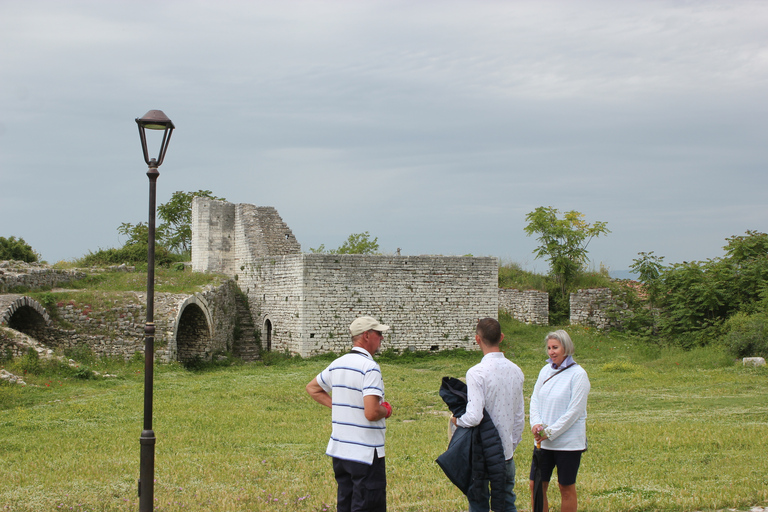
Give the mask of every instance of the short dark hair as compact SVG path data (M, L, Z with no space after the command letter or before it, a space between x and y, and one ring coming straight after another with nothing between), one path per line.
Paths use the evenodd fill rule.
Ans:
M494 346L499 344L501 340L501 328L499 322L493 318L488 317L478 321L476 332L486 344Z

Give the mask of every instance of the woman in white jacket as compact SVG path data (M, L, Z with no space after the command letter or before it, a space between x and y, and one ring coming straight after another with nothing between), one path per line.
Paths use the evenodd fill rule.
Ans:
M533 497L533 482L536 460L539 459L544 497L544 511L548 511L547 491L553 470L557 468L558 480L561 496L561 512L576 512L577 506L576 479L582 454L587 448L586 426L587 408L587 399L590 389L590 384L586 371L573 360L574 344L565 330L559 330L546 335L546 348L549 358L546 365L541 369L530 400L530 422L535 441L541 444L541 453L532 463L530 478L531 493Z

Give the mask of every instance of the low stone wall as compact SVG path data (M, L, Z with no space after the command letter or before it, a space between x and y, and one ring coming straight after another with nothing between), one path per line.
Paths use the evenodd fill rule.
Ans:
M627 309L627 305L622 301L615 298L609 288L598 288L594 289L583 289L570 294L570 324L581 325L594 327L600 330L620 327L621 312Z
M509 314L515 319L526 324L539 325L549 325L549 302L548 293L535 290L521 290L505 288L499 288L499 309Z
M47 347L60 350L71 349L85 344L98 356L131 358L136 352L144 353L144 328L146 321L146 292L124 292L105 295L99 303L109 303L108 307L94 305L88 301L73 299L67 302L61 302L41 312L41 307L30 298L20 295L0 295L0 305L8 303L3 312L9 313L3 323L37 340ZM208 360L214 352L232 350L237 311L236 298L237 288L232 279L219 286L210 286L195 295L155 292L154 301L155 345L156 359L161 362L180 359L186 360L198 357ZM7 334L8 329L5 334L0 333L0 350L9 351L15 356L21 355L26 350Z
M18 287L23 287L29 289L39 289L52 288L63 285L72 281L82 279L86 277L86 273L79 270L66 270L54 269L44 265L36 263L28 263L16 261L9 261L5 260L0 262L0 293L5 293Z

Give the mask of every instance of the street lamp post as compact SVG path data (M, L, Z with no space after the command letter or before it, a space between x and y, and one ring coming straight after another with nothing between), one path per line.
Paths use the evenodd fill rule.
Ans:
M141 447L140 458L140 476L138 489L140 512L149 512L153 511L154 491L154 482L155 434L152 428L154 345L155 328L154 319L154 288L155 242L156 183L159 176L158 168L162 163L175 125L161 110L150 110L141 118L136 119L138 126L145 161L148 166L149 194L148 247L147 278L147 309L145 331L144 419L140 442ZM158 158L150 158L148 153L145 129L164 131Z

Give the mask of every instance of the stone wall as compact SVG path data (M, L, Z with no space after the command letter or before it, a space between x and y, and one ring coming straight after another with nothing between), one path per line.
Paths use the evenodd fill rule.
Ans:
M594 327L601 330L618 327L620 322L621 311L626 310L627 305L621 301L614 298L610 289L606 288L597 288L595 289L582 289L570 294L570 324L575 325L582 325Z
M86 345L98 356L131 358L135 352L144 353L144 328L146 321L146 292L141 292L110 293L106 299L98 301L101 305L75 299L50 306L45 310L36 301L21 295L0 295L0 323L34 338L50 348L64 350ZM236 297L238 290L233 280L219 286L210 286L195 295L154 292L155 347L157 360L165 362L172 360L208 359L215 353L232 349L236 319ZM19 351L18 347L9 336L3 336L0 342L0 350Z
M41 264L33 263L27 263L16 261L0 261L0 293L6 293L18 287L30 289L42 289L58 287L75 280L82 279L87 276L84 272L77 270L65 270L55 269Z
M427 256L407 256L302 254L300 245L274 208L228 203L207 198L194 198L192 212L192 259L194 271L223 272L235 277L239 286L247 295L255 327L260 333L262 348L307 356L330 351L340 352L350 347L348 326L356 316L371 315L393 327L384 342L384 348L399 350L439 350L459 347L474 348L473 333L478 318L498 316L498 260L494 258Z
M219 272L231 276L242 270L238 268L252 263L254 259L269 255L300 254L300 246L291 231L273 207L258 207L248 204L235 204L202 197L195 197L192 204L192 267L194 271L205 272Z
M474 348L474 329L478 318L498 316L498 259L492 258L425 256L337 255L327 254L298 254L260 258L237 273L238 283L246 292L255 308L256 324L262 328L262 346L307 356L328 352L342 352L350 347L348 326L357 316L370 315L392 327L383 341L383 349L408 350L441 350L455 348Z
M206 287L203 291L185 298L178 307L174 321L174 331L170 333L167 357L172 360L187 361L197 358L209 361L214 353L232 351L235 340L234 335L237 322L237 295L239 291L233 279L228 281L222 285Z
M499 288L499 309L508 313L515 319L526 324L541 325L549 325L549 302L548 293L535 290L522 290L503 288Z

